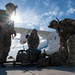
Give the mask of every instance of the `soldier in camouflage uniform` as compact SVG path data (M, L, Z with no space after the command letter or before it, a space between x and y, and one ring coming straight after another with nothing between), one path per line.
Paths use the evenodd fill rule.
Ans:
M67 18L63 20L63 22L65 25L69 25L65 28L67 28L66 31L68 35L67 41L67 45L68 55L67 65L70 66L75 66L75 20L73 19L72 19Z
M7 24L7 23L10 19L10 17L15 10L16 10L17 6L16 7L13 3L9 3L5 5L6 9L7 10L0 10L0 67L6 67L4 64L5 61L6 63L6 59L10 50L11 42L11 35L7 34L6 35L2 33L4 32L1 30L3 30L2 27L3 25ZM14 34L15 37L16 35L15 29L12 34ZM14 23L13 22L13 24L14 24Z
M37 30L35 29L33 29L31 34L29 35L28 40L28 45L29 49L27 51L29 55L29 57L28 57L30 62L32 63L33 62L37 62L39 58L40 54L40 52L41 51L37 50L37 48L39 44L39 36L37 34Z
M58 29L59 29L59 32L58 32L60 37L60 44L62 44L62 46L61 47L63 47L63 51L62 51L63 53L62 53L62 56L64 56L62 59L64 59L64 62L67 63L66 65L68 64L69 65L70 64L70 65L75 65L75 53L74 52L75 52L74 44L75 44L74 41L75 41L75 20L72 19L66 18L64 20L60 21L59 28ZM50 28L51 26L49 25ZM64 63L63 64L64 65ZM68 63L69 63L69 64Z
M63 60L62 59L62 53L63 41L62 42L61 37L60 40L60 46L58 52L56 52L50 56L51 58L51 63L50 61L51 65L55 65L58 66L62 65ZM60 33L59 35L60 32L59 25L58 21L54 20L52 20L49 25L48 27L50 28L54 28L57 32L59 36L60 37Z
M28 44L29 48L31 48L35 50L35 48L36 50L39 44L39 36L37 34L37 30L35 29L33 29L32 32L28 38Z
M75 66L75 41L74 43L75 39L75 35L73 35L69 37L68 45L69 49L68 47L69 51L68 56L68 61L66 61L70 64L67 65L71 66Z

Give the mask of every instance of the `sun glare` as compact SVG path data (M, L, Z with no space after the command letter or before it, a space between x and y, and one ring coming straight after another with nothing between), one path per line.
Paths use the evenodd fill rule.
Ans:
M12 19L15 23L19 23L20 21L20 16L18 15L12 15L11 17L11 21Z

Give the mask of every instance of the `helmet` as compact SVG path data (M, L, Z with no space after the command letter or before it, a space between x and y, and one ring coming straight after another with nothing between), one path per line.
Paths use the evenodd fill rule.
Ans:
M33 32L37 33L37 31L38 30L34 29L32 30L32 34Z
M8 6L13 7L14 7L14 9L15 11L18 6L13 4L14 3L8 3L4 6L7 8Z
M56 20L52 20L48 26L49 28L53 28L53 25L59 24L58 23Z

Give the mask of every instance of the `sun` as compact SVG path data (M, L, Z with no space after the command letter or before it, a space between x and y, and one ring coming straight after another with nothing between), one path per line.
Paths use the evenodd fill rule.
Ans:
M20 16L18 15L12 15L11 17L11 21L12 19L15 23L19 23L20 21Z

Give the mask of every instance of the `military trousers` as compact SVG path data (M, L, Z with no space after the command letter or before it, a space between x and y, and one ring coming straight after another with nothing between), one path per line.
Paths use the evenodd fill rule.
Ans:
M68 47L69 53L68 58L68 62L75 66L75 34L69 37L68 45L69 49Z
M11 42L11 36L9 36L9 37L4 35L1 30L0 33L0 63L2 63L6 62L6 59L10 50Z

